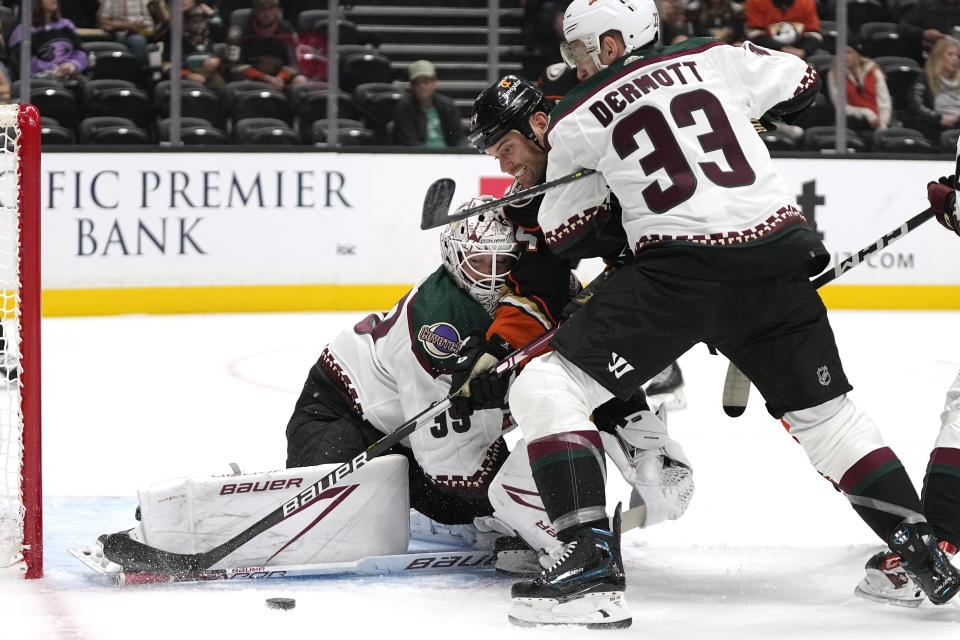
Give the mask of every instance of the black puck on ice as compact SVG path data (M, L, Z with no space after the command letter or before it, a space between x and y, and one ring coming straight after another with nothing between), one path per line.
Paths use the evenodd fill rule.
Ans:
M289 610L295 608L296 602L294 598L266 598L266 606L272 609Z

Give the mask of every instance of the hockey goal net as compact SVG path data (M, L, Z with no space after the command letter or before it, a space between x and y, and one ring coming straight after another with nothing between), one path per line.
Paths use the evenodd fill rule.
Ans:
M39 254L40 116L34 106L0 104L0 297L0 456L0 575L21 575L30 579L42 576L42 538L40 436L40 267Z

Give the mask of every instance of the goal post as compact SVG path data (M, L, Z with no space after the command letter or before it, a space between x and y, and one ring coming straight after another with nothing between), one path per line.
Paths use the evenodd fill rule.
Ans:
M40 115L33 105L0 105L0 261L0 438L0 573L19 573L29 579L43 576L40 410L40 126Z

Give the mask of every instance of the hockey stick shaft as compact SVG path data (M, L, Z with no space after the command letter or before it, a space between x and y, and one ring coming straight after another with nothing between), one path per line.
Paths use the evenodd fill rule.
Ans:
M929 208L914 216L876 241L840 262L833 268L811 281L815 289L833 281L839 276L862 263L866 257L883 249L932 218L935 212ZM724 412L731 417L737 417L743 414L749 399L750 387L749 379L730 361L725 380L722 399Z
M866 257L888 246L911 231L915 229L933 217L934 213L932 209L928 208L914 216L895 229L885 235L872 244L864 248L840 262L833 268L822 274L812 281L813 287L818 288L832 281L847 271L862 263Z
M191 554L182 554L160 550L135 540L124 534L112 534L103 540L104 553L111 561L114 557L131 559L142 570L154 569L175 575L187 575L207 569L224 558L247 542L310 505L324 491L338 483L372 459L387 451L438 415L450 408L452 399L456 394L455 390L443 399L431 405L390 433L381 438L351 460L340 465L312 484L287 500L280 506L252 525L229 540L206 552ZM496 365L495 370L498 375L511 370L541 350L555 334L558 327L554 327L529 343L518 349Z
M327 563L323 564L237 568L214 570L205 570L183 575L173 575L162 573L120 573L115 575L118 585L134 585L191 582L231 581L236 582L282 579L306 579L327 576L351 576L412 575L466 572L492 570L497 557L489 551L479 550L440 551L368 557L355 561Z
M596 173L595 170L585 168L559 178L487 202L482 205L461 211L450 211L455 187L454 181L449 178L442 178L431 184L425 196L422 212L421 223L421 229L425 230L442 226L450 222L461 220L477 214L496 209L508 204L535 196L554 188Z

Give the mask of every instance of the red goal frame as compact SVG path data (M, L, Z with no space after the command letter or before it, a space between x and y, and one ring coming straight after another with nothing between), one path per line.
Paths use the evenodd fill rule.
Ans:
M23 459L21 471L23 505L25 509L23 539L23 555L26 568L25 578L31 579L43 577L41 414L41 359L40 336L41 300L40 232L41 124L39 111L32 105L20 105L18 115L19 133L17 143L19 170L19 264L20 282L19 309L21 369L20 373L21 409L23 417Z

